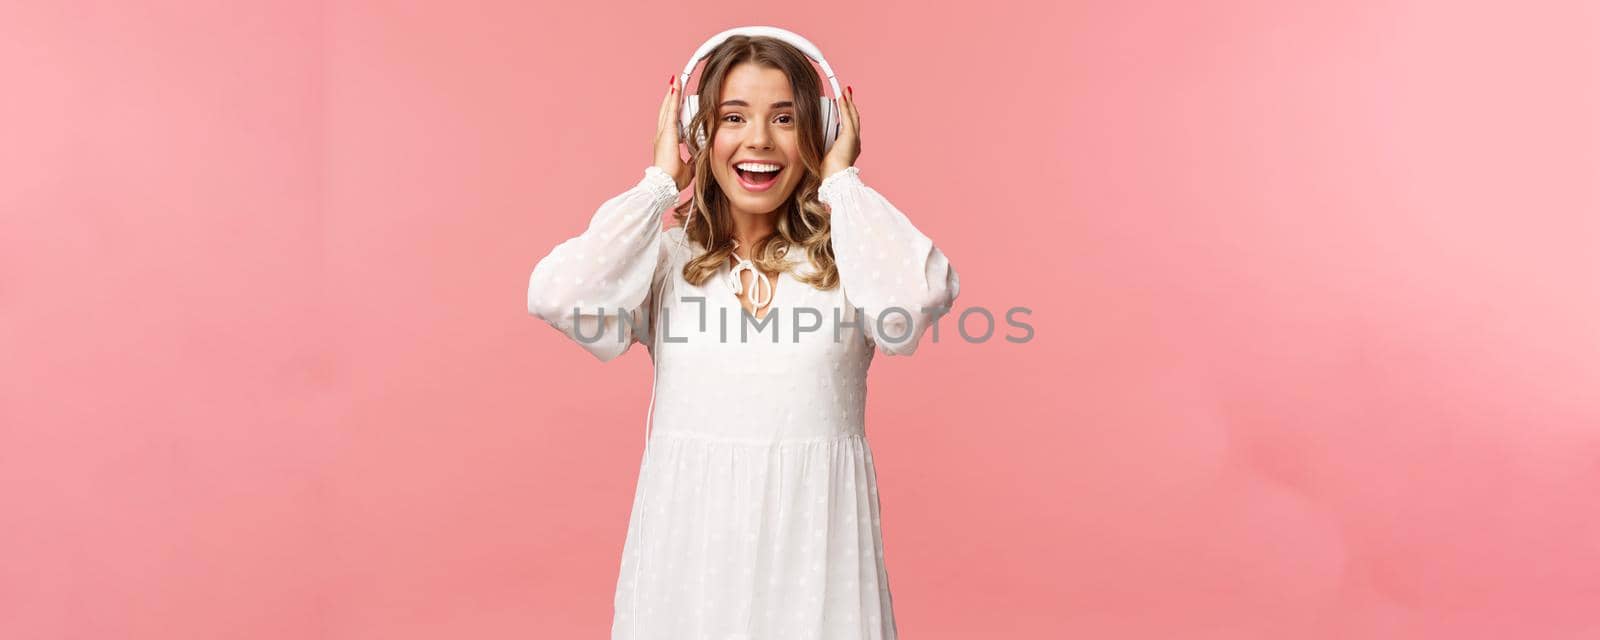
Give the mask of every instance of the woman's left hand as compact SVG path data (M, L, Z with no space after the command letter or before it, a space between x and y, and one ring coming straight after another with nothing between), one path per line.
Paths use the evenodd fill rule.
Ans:
M852 166L861 153L859 117L853 98L853 89L847 88L844 97L835 97L835 108L840 114L839 134L823 161L822 174L824 179L836 173Z

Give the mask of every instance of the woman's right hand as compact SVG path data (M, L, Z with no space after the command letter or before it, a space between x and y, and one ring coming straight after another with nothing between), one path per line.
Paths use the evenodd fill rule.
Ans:
M673 177L679 191L683 191L694 177L692 165L683 161L680 154L679 113L682 100L677 86L678 80L677 74L673 74L669 83L669 90L663 100L658 118L658 130L654 144L654 164Z

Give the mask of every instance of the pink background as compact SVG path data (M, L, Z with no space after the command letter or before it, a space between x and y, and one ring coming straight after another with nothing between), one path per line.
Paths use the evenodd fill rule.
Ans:
M707 35L740 24L779 24L812 38L857 93L863 122L863 175L945 249L964 280L958 307L1032 308L1033 342L969 344L949 338L874 367L868 424L879 467L891 585L904 638L1596 638L1600 629L1600 169L1600 10L1588 2L1256 2L810 3L753 10L710 3L408 3L6 2L0 10L0 609L3 638L604 638L642 440L651 371L643 348L603 365L524 310L527 272L555 243L580 231L597 204L641 178L665 81Z

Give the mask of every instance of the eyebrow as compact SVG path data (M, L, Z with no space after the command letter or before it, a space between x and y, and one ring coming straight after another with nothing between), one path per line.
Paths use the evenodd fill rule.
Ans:
M750 106L746 101L734 99L722 102L720 106L737 106L746 107ZM794 103L790 101L782 101L778 102L772 103L771 108L776 109L780 108L793 107Z

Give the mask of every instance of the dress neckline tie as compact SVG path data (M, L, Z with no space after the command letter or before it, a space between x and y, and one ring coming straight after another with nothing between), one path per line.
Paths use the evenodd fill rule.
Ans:
M769 305L774 295L773 287L770 278L755 267L750 259L739 256L736 251L739 246L739 241L734 241L735 252L730 255L738 262L730 271L728 280L730 290L737 296L744 290L739 274L747 269L756 277L745 297L757 311ZM764 284L766 291L766 299L761 299L759 293Z

